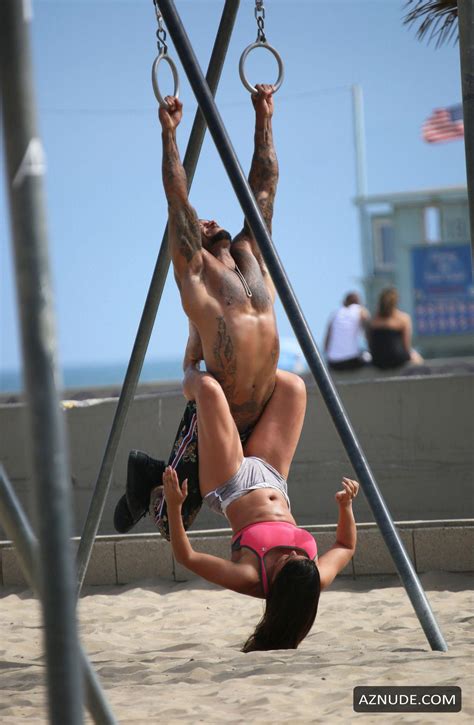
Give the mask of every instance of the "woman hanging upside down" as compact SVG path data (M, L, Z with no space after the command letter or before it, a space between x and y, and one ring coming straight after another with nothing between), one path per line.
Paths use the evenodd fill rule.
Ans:
M298 527L291 513L286 481L302 428L306 405L306 391L304 383L298 376L278 370L275 390L251 435L243 447L222 388L213 376L190 366L185 372L183 388L186 399L196 401L199 438L199 474L201 493L210 508L226 517L233 531L230 561L193 550L182 524L181 507L188 493L186 480L180 488L176 472L170 467L166 468L163 479L173 553L177 561L206 580L237 592L266 599L266 609L263 617L243 647L243 651L296 648L310 630L316 616L320 592L328 586L353 557L356 544L356 530L351 501L358 494L359 483L343 477L341 492L336 493L339 515L335 545L318 559L315 539L310 533Z

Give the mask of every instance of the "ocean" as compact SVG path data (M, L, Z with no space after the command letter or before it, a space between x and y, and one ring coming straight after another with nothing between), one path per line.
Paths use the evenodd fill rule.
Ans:
M64 365L62 370L63 389L69 389L103 387L111 385L120 385L124 379L128 363L129 362L89 365ZM175 358L161 359L145 361L140 377L140 383L149 382L182 381L182 357ZM278 364L280 368L298 373L306 372L307 368L306 362L296 341L291 338L281 338L280 356ZM0 393L20 393L23 388L21 370L0 370Z
M124 379L128 363L128 362L91 365L71 366L63 366L62 371L63 387L67 389L97 387L121 384ZM178 380L182 380L182 357L150 361L145 361L140 377L140 382L148 382ZM23 387L21 371L17 370L0 370L0 393L17 393L22 391Z

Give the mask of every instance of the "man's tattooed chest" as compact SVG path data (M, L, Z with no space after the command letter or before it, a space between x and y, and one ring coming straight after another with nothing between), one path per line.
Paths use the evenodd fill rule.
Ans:
M246 282L244 284L237 273L231 270L220 276L218 287L218 293L224 307L227 308L249 305L249 301L253 308L257 311L266 311L272 303L271 299L264 281L260 273L256 274L254 270L249 270L244 268L246 274L242 273ZM249 289L251 293L251 298L248 294Z

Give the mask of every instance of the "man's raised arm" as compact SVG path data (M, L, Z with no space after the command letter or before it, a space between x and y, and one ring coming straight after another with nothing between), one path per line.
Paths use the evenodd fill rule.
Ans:
M272 128L273 100L273 85L257 84L258 94L251 96L256 115L255 130L255 145L249 177L249 183L259 206L270 234L272 229L273 208L278 180L278 162L274 146ZM245 219L243 231L239 237L245 236L253 242L253 252L259 256L259 252L248 224Z
M164 188L168 203L168 244L176 275L179 277L186 272L199 273L202 266L202 254L201 233L197 215L188 200L187 179L186 174L180 159L176 141L176 129L182 119L182 103L175 97L166 97L167 107L160 107L159 117L162 128L163 156L162 163L162 174Z

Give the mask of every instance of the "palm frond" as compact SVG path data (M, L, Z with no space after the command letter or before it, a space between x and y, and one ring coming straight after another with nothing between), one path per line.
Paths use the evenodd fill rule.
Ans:
M436 38L436 47L440 46L446 41L450 41L454 36L456 41L458 40L458 28L457 24L458 8L457 0L407 0L405 7L409 10L404 18L404 24L410 26L420 22L417 31L417 37L421 40L428 36L428 42Z

